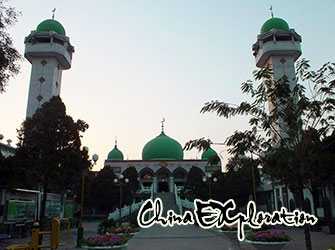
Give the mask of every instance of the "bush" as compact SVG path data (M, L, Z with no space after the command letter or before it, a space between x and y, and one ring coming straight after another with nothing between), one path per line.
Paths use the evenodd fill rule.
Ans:
M101 235L102 234L106 234L107 229L110 229L111 227L115 227L117 226L117 222L113 219L106 219L99 224L97 233Z

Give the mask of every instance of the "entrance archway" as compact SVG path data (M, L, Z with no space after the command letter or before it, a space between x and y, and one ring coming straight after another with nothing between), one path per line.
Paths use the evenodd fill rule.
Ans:
M168 192L170 191L169 184L169 178L171 174L169 170L165 168L160 168L157 172L157 177L158 187L157 191L160 192Z
M158 192L169 192L169 187L168 182L166 182L162 181L158 183Z

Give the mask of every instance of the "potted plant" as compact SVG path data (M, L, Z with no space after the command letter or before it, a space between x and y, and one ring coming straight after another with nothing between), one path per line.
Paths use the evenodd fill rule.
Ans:
M247 234L245 242L252 243L255 248L259 250L271 249L272 250L278 250L282 249L285 245L291 241L290 237L284 232L273 231L271 230L267 230L265 231L261 231Z
M237 237L238 230L237 226L223 226L219 231L223 233L229 240L230 242L230 246L229 250L241 250L240 246L240 242ZM246 226L245 225L244 230L245 233L250 231L250 228Z
M132 235L133 235L137 234L139 231L140 230L136 228L132 228L129 226L122 225L121 227L115 228L110 228L106 230L107 235L108 234L123 235L125 234Z
M83 238L81 241L81 247L84 248L95 250L102 249L126 249L127 244L130 237L122 235L107 234L105 235L101 235L91 236L87 238Z

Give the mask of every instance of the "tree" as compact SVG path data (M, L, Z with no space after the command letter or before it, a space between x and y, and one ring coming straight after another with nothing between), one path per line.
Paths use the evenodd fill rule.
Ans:
M243 132L237 131L231 136L227 140L231 147L228 151L236 157L240 154L248 154L253 153L259 155L259 160L264 164L264 172L270 175L273 181L289 186L296 195L299 208L305 211L303 190L310 187L311 182L315 178L316 168L315 162L320 156L318 150L313 150L317 137L321 141L334 131L335 89L335 63L326 63L317 71L310 70L310 65L306 59L302 59L297 65L296 85L290 87L289 80L286 76L274 82L273 72L270 67L265 67L254 73L254 79L258 82L257 87L250 79L241 85L242 92L251 96L252 102L243 102L238 105L230 105L224 102L216 101L207 102L201 110L201 113L214 112L219 116L230 118L234 116L245 115L251 116L249 123L252 128ZM305 225L305 240L307 249L312 250L309 229L309 225ZM306 88L298 82L300 81L309 85L310 94L306 94ZM195 139L192 144L201 146L201 138L198 143ZM327 168L319 167L318 171L324 172ZM270 101L273 105L271 109L266 108Z
M123 173L125 179L126 177L129 181L130 182L124 185L123 186L123 196L122 201L123 199L123 204L130 204L132 203L136 193L139 188L139 181L137 180L138 176L138 174L135 168L136 167L128 167Z
M10 78L14 76L19 73L20 66L19 68L18 62L21 60L21 56L18 51L14 48L12 39L7 30L10 26L12 26L16 23L20 13L16 11L13 7L6 7L4 4L5 0L0 0L0 93L3 93L5 91L5 87Z
M259 173L257 170L258 161L250 158L245 159L241 159L237 157L229 158L229 161L227 165L228 171L225 175L224 182L224 188L226 196L226 200L233 199L236 203L237 207L241 207L246 206L249 200L250 195L255 195L253 191L259 185L260 181L259 177ZM256 201L255 196L253 201ZM255 188L254 185L254 180L255 182Z
M202 182L203 174L200 168L192 166L192 167L188 173L187 176L183 191L182 190L182 195L185 196L190 199L194 199L197 198L203 200L207 200L208 198L208 194L209 190L208 189L208 185L206 185Z
M42 228L44 227L47 195L48 192L63 189L73 188L73 184L80 185L83 172L89 169L91 164L88 158L88 153L85 149L81 149L81 133L85 131L89 126L83 121L79 120L75 123L70 115L66 115L66 109L60 97L54 96L50 101L43 104L32 117L25 120L18 131L19 137L19 142L16 156L26 170L32 185L43 188L43 194L40 223Z
M89 202L95 206L97 206L103 211L107 212L107 213L111 212L113 208L119 204L119 191L117 187L113 181L116 177L115 173L113 172L112 168L108 167L104 167L104 168L100 170L98 174L95 178L91 187L86 189L91 195L86 196L85 201Z

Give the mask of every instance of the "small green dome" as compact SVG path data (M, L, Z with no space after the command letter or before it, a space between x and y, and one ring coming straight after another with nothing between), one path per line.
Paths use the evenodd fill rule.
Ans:
M110 151L107 157L107 160L122 160L124 159L123 154L117 147L116 144L114 148L112 151Z
M216 152L210 147L209 148L201 154L203 155L201 156L202 160L207 160L212 157L217 156L218 156Z
M177 141L173 139L168 136L162 131L160 135L148 142L144 147L142 151L142 159L145 160L183 160L183 151L182 147Z
M280 18L274 17L269 19L263 24L263 25L261 29L261 34L271 31L273 29L289 31L290 29L288 23L284 20Z
M65 30L61 23L53 19L48 19L43 21L37 26L36 31L39 32L45 32L54 31L59 34L65 36Z

